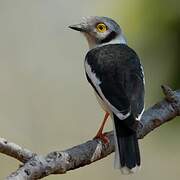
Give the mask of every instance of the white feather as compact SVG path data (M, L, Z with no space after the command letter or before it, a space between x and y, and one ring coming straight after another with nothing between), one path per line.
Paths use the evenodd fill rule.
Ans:
M145 80L144 76L145 78L144 71L142 64L140 67L143 75L143 82L145 86Z
M125 166L121 168L120 169L122 173L123 174L127 174L125 175L135 173L140 169L140 166L135 166L134 168L130 169L127 167Z
M140 121L142 116L145 109L145 106L143 109L136 119L138 121Z

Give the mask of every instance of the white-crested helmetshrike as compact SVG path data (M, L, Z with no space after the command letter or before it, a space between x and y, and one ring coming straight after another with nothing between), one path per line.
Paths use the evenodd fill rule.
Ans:
M107 17L100 17L95 16L84 18L82 22L78 24L70 26L69 27L84 34L88 42L90 48L85 58L84 65L87 79L92 86L94 90L99 103L105 111L105 116L102 124L95 138L101 138L103 141L108 142L107 137L102 133L104 125L109 115L110 115L113 120L114 124L115 148L115 167L121 169L122 173L126 174L135 172L140 166L140 154L136 131L137 127L137 122L139 121L144 110L144 75L142 66L141 66L139 58L134 50L129 47L122 31L119 25L113 20Z

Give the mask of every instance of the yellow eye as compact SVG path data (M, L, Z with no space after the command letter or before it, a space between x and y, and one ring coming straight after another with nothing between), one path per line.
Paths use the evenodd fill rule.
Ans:
M107 31L107 27L104 23L100 23L98 24L97 24L96 28L98 32L105 33L103 32Z

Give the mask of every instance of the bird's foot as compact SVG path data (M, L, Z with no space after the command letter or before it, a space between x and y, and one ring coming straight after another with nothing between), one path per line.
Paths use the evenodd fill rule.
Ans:
M109 144L110 141L106 134L107 133L100 133L96 135L93 139L98 139L102 140L104 144Z

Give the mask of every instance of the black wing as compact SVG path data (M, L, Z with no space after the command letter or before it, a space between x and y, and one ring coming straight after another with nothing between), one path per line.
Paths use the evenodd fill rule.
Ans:
M143 78L144 78L140 62L138 57L136 53L130 48L126 45L122 44L112 44L96 48L91 50L87 53L85 62L91 69L91 74L93 74L93 79L86 68L87 77L89 81L95 90L104 101L107 101L121 113L126 115L130 110L133 115L136 119L143 110L144 106L144 82ZM94 75L98 79L99 83L94 80ZM112 110L115 114L117 113Z

